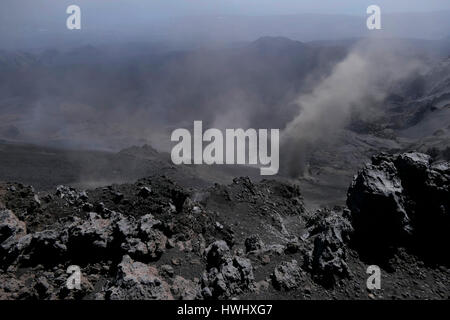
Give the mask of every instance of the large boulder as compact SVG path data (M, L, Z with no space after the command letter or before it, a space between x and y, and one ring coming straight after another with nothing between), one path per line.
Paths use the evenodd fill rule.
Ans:
M225 241L221 240L211 244L205 251L207 262L207 270L203 273L202 280L202 292L203 298L230 298L233 296L238 295L246 291L254 289L254 281L253 268L250 260L240 256L233 256Z
M16 217L12 211L8 210L0 210L0 243L5 241L12 237L17 239L26 234L26 227L25 223L21 221Z
M106 219L94 212L88 214L88 216L86 220L77 219L68 229L69 239L69 246L72 254L79 256L79 255L88 260L97 258L98 254L103 254L111 247L113 240L114 225L112 219ZM89 247L89 251L85 250Z
M106 298L113 300L172 300L173 297L170 291L170 286L160 277L156 268L140 262L135 262L128 256L124 256L121 263L118 266L118 272L116 278L110 287L106 291Z
M189 280L177 275L173 280L173 283L171 287L171 291L175 298L179 300L193 300L197 299L201 297L199 284L193 281Z
M209 267L219 267L219 266L228 262L231 260L231 255L230 250L226 242L222 240L218 241L216 241L206 248L205 251L207 262Z
M428 155L413 152L394 155L381 154L373 157L371 163L367 164L355 177L348 191L347 204L352 214L352 223L357 237L362 245L366 245L371 248L377 248L396 247L400 245L411 247L428 256L449 261L448 249L446 254L440 249L446 243L450 243L450 239L448 231L450 227L450 166L448 162L433 163Z
M8 210L0 210L0 261L2 264L10 262L16 258L17 253L15 253L16 249L17 243L20 239L26 235L26 224L17 218L12 211Z
M6 251L5 257L9 263L15 262L22 266L34 266L39 264L46 265L54 264L62 261L66 257L67 251L66 243L67 239L65 234L53 229L43 231L25 235L13 241L8 241L7 246L4 242L3 247Z
M296 260L292 260L290 263L286 261L279 264L275 269L272 275L272 280L274 287L280 290L284 290L288 291L297 288L300 284L302 280L302 272Z
M314 280L328 287L332 287L336 285L339 279L345 278L350 276L350 271L346 261L347 259L347 245L353 232L352 227L348 218L348 213L329 210L320 210L307 222L308 230L307 238L312 242L312 249L309 250L305 258L305 267L312 275Z
M141 239L147 248L148 252L148 258L152 260L157 260L164 253L166 246L167 242L167 238L162 231L158 230L162 225L160 221L156 219L151 215L147 214L140 219L140 225L139 230Z

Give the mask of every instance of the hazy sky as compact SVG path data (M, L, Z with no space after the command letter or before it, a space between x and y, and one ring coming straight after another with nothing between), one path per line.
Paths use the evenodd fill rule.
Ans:
M144 15L149 16L187 15L232 14L257 15L310 13L338 13L363 15L368 5L379 4L385 12L431 11L438 10L450 10L450 0L445 0L2 0L0 14L1 19L24 18L24 17L35 19L46 13L47 17L56 16L70 4L77 4L87 11L96 10L99 14L107 12L131 17Z
M306 13L329 14L342 14L366 16L366 10L369 5L376 4L382 7L382 13L407 12L450 11L450 0L0 0L0 47L32 45L33 41L38 44L44 41L40 37L46 34L53 34L66 31L66 8L70 5L75 4L81 6L83 32L97 31L107 32L119 38L119 32L130 32L150 37L150 33L160 26L159 33L163 33L170 29L177 30L181 37L185 37L184 31L195 24L199 24L198 29L210 30L209 25L202 25L195 19L177 29L176 20L169 17L190 16L211 16L232 15L251 16L292 15ZM439 33L434 32L435 38L447 33L442 25L434 26L435 20L429 19L430 28L438 29ZM311 32L320 27L325 18L318 18L315 25L310 27ZM234 27L240 32L245 31L239 26ZM359 27L364 28L365 24L361 23ZM300 36L299 40L308 39ZM411 28L407 24L405 28ZM77 33L71 33L72 37Z

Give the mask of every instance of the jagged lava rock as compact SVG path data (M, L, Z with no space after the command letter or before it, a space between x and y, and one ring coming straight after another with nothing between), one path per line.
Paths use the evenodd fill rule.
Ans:
M366 165L355 177L348 191L347 204L352 214L352 223L359 239L371 247L402 246L411 247L429 257L443 261L449 261L449 251L441 248L446 244L450 243L450 237L448 231L450 227L450 166L448 162L432 163L431 156L419 153L413 152L393 155L381 154L373 157L371 163Z

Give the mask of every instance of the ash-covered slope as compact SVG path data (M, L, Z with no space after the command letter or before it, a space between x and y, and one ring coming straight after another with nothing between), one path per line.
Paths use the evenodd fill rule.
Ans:
M413 233L423 235L427 228L439 223L441 228L448 228L449 163L431 164L426 155L406 154L391 157L383 155L357 175L349 191L348 205L350 209L338 208L308 213L304 208L299 186L273 181L252 182L247 178L237 178L228 186L217 185L194 191L183 188L166 177L154 176L131 183L84 191L62 186L52 193L37 193L30 187L6 182L0 186L0 297L8 299L68 299L75 298L98 299L205 299L256 298L310 299L325 298L355 299L378 298L450 298L448 285L450 278L448 260L426 257L417 252L415 244L410 238L380 248L389 254L381 255L360 238L369 225L360 221L377 221L393 231L400 211L409 217L420 217L422 229L413 229ZM382 289L368 292L366 288L368 262L383 267ZM81 289L71 290L66 287L67 267L78 264L82 273ZM387 206L380 217L370 210L373 199L402 204L402 208ZM422 192L416 193L421 188L431 191L429 196L437 200L432 202L429 215L423 210ZM430 253L446 255L445 242L432 244L441 249ZM425 176L410 174L403 175L404 170L426 172ZM399 163L400 159L406 159L407 168ZM394 166L399 173L390 173ZM379 237L388 236L380 231Z
M186 188L199 188L218 183L226 184L231 182L234 176L249 176L253 178L259 177L259 170L244 166L210 166L206 165L194 166L174 166L168 153L158 152L150 146L132 147L124 149L118 152L83 150L61 149L20 143L14 143L0 140L0 181L12 181L34 186L37 191L52 190L61 184L73 186L83 189L109 185L115 183L122 183L133 182L142 177L154 175L165 175Z
M435 158L449 160L450 148L450 58L430 63L427 72L415 75L395 85L385 100L382 108L383 112L380 118L370 123L358 127L355 123L351 127L354 131L390 139L398 143L401 150L415 150L432 154Z
M353 112L346 127L335 134L331 139L312 146L308 152L303 153L307 161L306 170L301 178L301 185L306 199L312 199L312 207L332 203L345 204L345 190L350 183L354 172L360 167L362 162L369 161L372 156L382 152L392 153L407 152L413 150L428 154L437 160L450 161L450 61L448 58L437 62L433 60L423 74L414 74L407 78L392 84L389 88L387 96L373 109L363 107L363 112Z
M423 88L423 93L417 100L404 102L402 108L411 111L400 117L406 120L410 125L402 127L398 134L413 141L409 147L412 150L417 150L431 154L435 157L441 159L450 160L450 57L435 66L421 81Z
M0 138L37 144L80 149L105 149L117 151L128 146L149 143L159 148L166 148L170 141L170 133L176 128L184 127L199 119L213 127L231 127L282 128L284 123L295 115L297 108L291 103L300 91L311 85L313 79L328 73L346 55L348 48L342 47L310 45L280 37L264 37L259 40L225 47L184 50L167 50L164 45L139 44L130 46L86 46L69 50L26 53L0 53Z

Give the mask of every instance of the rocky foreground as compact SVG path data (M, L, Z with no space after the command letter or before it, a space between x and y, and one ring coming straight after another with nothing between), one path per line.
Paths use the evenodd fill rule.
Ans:
M450 299L450 265L450 164L446 162L433 163L429 156L416 152L397 155L379 154L356 175L348 191L347 208L323 209L313 213L305 210L299 187L280 182L266 180L256 184L245 178L238 178L229 186L216 185L200 191L183 188L166 177L149 177L132 184L115 185L86 191L60 186L52 193L37 193L30 187L15 183L1 183L0 188L0 299L324 299ZM368 290L366 285L368 265L379 265L382 271L381 290ZM66 269L73 265L79 266L82 274L81 289L69 289L66 284L69 276Z

